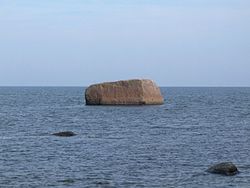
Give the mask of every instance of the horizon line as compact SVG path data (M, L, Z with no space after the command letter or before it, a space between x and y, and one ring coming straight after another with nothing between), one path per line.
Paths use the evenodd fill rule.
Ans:
M243 86L245 85L240 86L236 86L228 85L230 86L225 85L223 86L217 86L213 85L209 86L201 86L203 85L199 86L200 85L196 86L191 86L193 85L187 86L173 86L175 85L163 86L159 85L158 87L167 87L184 88L193 88L191 87L196 88L221 88L219 87L224 88L246 88L250 87L250 86ZM0 87L83 87L85 88L91 86L89 85L90 86L74 85L0 85Z

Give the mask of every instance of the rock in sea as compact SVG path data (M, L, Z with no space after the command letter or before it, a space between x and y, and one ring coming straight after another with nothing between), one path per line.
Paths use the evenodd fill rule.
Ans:
M65 137L75 136L76 134L74 132L70 131L65 131L63 132L53 133L52 135L58 136Z
M237 167L231 162L225 162L217 164L216 164L212 166L208 169L207 168L207 172L212 173L219 174L228 175L226 176L231 176L236 174L240 172L238 171Z
M126 80L114 82L109 82L91 85L85 91L85 95L86 105L158 105L163 104L164 100L162 96L159 88L152 80L144 79L134 79L132 80Z

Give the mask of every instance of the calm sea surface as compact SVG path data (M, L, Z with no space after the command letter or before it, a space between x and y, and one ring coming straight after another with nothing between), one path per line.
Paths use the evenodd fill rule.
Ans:
M250 187L250 88L161 88L166 104L159 106L85 106L84 95L84 88L76 87L52 87L48 88L30 87L0 87L0 187L19 187L24 188L29 187L40 188L54 187L99 188L124 187L162 188L171 187L175 188L182 187L194 188L229 187ZM205 173L205 170L213 163L231 161L237 165L241 173L230 177ZM73 137L57 137L50 134L60 131L72 131L78 134Z

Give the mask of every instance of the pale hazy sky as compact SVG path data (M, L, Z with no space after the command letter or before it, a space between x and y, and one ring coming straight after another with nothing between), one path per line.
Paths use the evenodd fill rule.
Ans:
M0 85L33 86L85 86L97 82L134 78L150 78L156 81L160 86L250 86L250 0L39 0L0 0Z

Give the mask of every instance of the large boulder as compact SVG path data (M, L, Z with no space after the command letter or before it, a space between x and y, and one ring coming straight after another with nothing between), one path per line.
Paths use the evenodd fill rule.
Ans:
M92 85L88 87L85 91L85 97L87 105L145 105L143 104L152 105L158 105L163 104L164 100L161 94L160 90L157 86L152 80L142 79L136 79L132 80L128 80L113 82L109 82Z
M227 175L229 176L237 174L239 172L236 166L231 162L222 162L224 163L219 163L212 166L208 169L207 168L207 172L211 173L220 174Z

